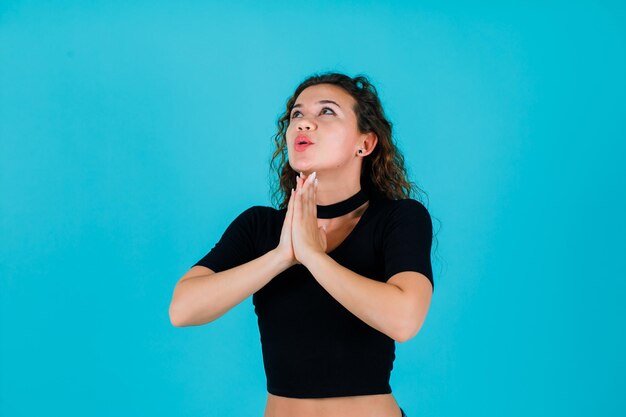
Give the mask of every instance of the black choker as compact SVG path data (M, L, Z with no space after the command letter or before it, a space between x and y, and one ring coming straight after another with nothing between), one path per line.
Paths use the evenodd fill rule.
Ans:
M317 205L317 218L328 219L342 216L353 211L365 203L368 199L367 193L361 188L356 194L345 200L329 205L321 206L323 205Z

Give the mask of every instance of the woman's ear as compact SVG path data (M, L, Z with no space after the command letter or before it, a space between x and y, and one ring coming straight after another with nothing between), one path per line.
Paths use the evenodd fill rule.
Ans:
M358 154L361 156L365 156L370 154L374 149L376 145L378 140L377 135L373 132L369 132L364 135L363 142Z

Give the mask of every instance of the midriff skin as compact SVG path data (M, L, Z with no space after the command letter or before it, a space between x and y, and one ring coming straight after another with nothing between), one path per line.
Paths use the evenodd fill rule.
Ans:
M279 396L268 393L264 417L401 417L402 413L398 404L392 394L366 395L361 396L318 398L291 398Z

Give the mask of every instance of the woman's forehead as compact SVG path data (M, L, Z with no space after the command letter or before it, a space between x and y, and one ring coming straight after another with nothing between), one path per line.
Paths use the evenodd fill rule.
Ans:
M342 88L331 84L318 84L305 88L297 98L295 104L313 104L323 100L332 100L338 103L342 109L351 108L355 102L351 95Z

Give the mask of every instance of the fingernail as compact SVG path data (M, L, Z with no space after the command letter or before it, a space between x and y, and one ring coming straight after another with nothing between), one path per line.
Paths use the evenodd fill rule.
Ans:
M319 185L318 184L318 180L316 177L314 181L315 186Z
M313 172L311 176L314 178L316 178L316 172Z

